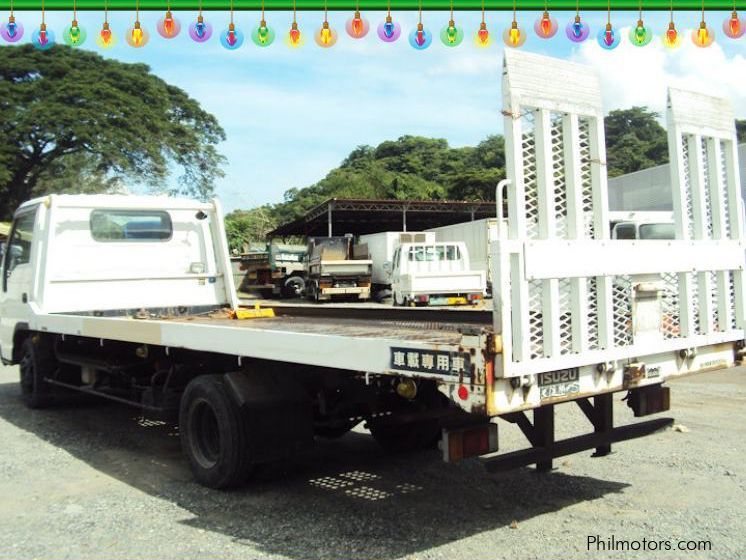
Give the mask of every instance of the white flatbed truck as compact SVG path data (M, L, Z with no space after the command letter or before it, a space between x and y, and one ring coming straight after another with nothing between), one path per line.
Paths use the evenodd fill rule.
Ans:
M744 340L743 230L733 114L727 101L678 90L669 91L668 121L677 239L622 241L609 238L602 108L598 78L584 66L531 54L508 52L505 61L503 90L508 171L508 233L496 242L492 257L495 299L494 312L415 309L360 310L320 309L305 313L277 308L275 317L234 319L238 307L219 204L156 198L109 196L50 196L26 202L16 212L2 268L0 299L0 353L5 364L20 364L22 397L31 408L49 405L69 393L82 392L134 405L151 415L177 415L184 453L198 482L214 488L243 484L255 465L281 460L310 446L315 436L336 437L364 420L378 441L393 451L428 446L440 438L445 460L478 456L492 471L535 463L540 471L550 469L554 458L592 448L601 456L616 442L646 435L671 424L668 417L617 427L612 424L613 393L627 390L635 417L668 410L670 403L665 381L671 377L731 366L740 358ZM575 402L591 422L589 434L555 440L554 406ZM497 454L497 419L517 423L530 444L523 450Z

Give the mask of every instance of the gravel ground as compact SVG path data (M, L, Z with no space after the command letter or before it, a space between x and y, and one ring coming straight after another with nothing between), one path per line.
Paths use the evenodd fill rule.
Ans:
M616 446L613 455L595 460L585 453L558 460L555 472L538 475L528 468L490 476L475 460L456 465L442 464L435 451L394 458L385 455L361 428L334 442L321 442L314 454L281 472L268 472L244 490L228 492L211 491L194 484L183 461L173 428L141 420L131 409L107 404L41 411L27 411L19 401L15 369L0 367L0 558L84 559L258 558L325 559L453 558L468 560L507 558L743 558L746 553L746 369L741 368L680 379L672 383L672 412L681 428ZM635 541L711 541L710 551L604 552L586 548L589 535ZM574 407L561 406L557 418L559 435L579 432L587 424ZM502 450L524 445L510 425L500 423ZM617 423L630 422L632 413L617 405Z

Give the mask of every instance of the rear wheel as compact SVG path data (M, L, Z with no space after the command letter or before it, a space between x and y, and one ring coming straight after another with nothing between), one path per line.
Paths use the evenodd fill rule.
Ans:
M286 279L283 289L283 293L284 297L302 297L305 291L305 282L303 278L298 276L294 276Z
M52 346L49 340L38 335L34 335L25 339L22 346L23 355L19 365L21 392L23 400L26 406L33 409L43 408L53 404L53 388L43 379L53 374L57 367L57 363Z
M246 482L252 472L251 454L250 454L246 421L239 407L228 393L221 376L215 375L203 375L192 380L188 385L181 399L179 423L180 427L182 448L197 482L212 488L226 488L238 486Z

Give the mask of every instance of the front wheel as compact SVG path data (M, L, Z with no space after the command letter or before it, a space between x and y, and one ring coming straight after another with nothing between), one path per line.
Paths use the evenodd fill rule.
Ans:
M394 291L393 298L394 305L399 307L403 307L405 304L405 300L403 296L400 292L396 291Z
M20 375L20 382L22 398L26 406L33 409L44 408L52 404L53 399L52 388L44 379L55 371L57 364L50 342L38 335L26 337L22 347L23 354L19 365Z
M192 380L187 386L181 400L179 420L182 448L196 480L207 487L219 489L239 486L247 481L253 471L249 447L247 423L239 407L229 394L221 376L215 375L202 375Z

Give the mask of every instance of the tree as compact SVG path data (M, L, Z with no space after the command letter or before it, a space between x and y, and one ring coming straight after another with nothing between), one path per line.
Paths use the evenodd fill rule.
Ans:
M215 147L226 135L215 118L184 92L151 74L148 65L129 64L103 58L92 52L57 45L47 52L36 51L30 44L19 47L0 47L0 218L7 218L19 203L35 195L63 190L88 191L109 190L126 182L144 185L153 191L207 198L212 194L214 180L222 175L223 158ZM167 188L170 171L181 168L181 176Z
M252 243L263 242L267 233L277 225L271 216L268 207L264 206L247 211L239 210L232 212L225 217L225 227L229 248L232 254L239 254L245 252Z
M645 107L633 107L629 109L611 111L604 120L606 135L607 163L607 172L610 177L621 175L668 162L668 148L666 131L657 121L659 115Z

